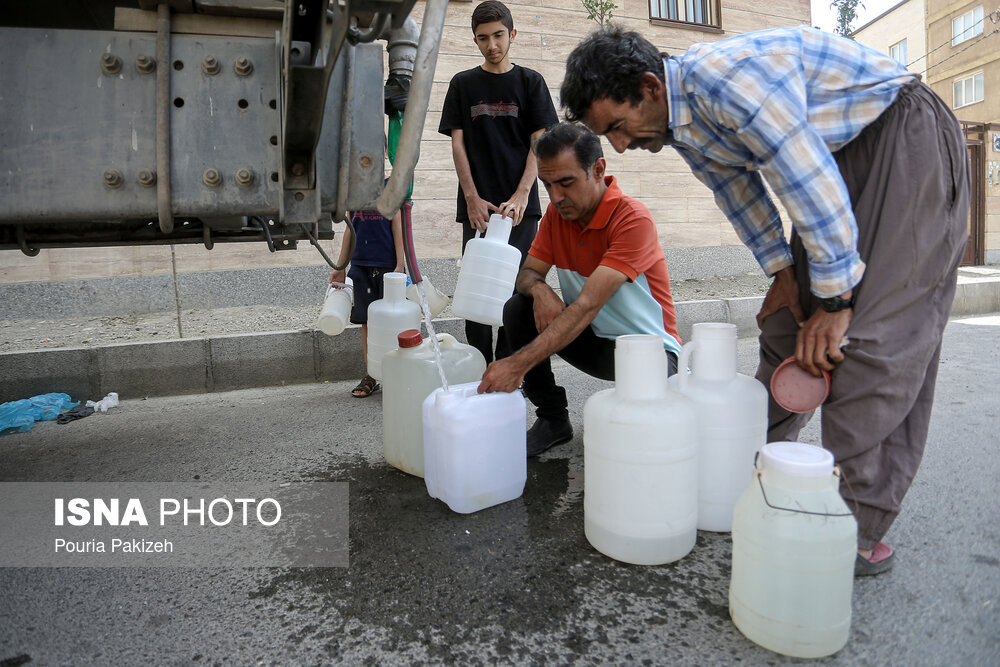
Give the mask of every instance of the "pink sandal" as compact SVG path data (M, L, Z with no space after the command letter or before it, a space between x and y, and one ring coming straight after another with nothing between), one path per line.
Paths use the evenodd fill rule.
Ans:
M894 550L883 542L879 542L873 549L871 558L867 559L858 554L855 563L855 576L871 576L880 574L889 571L893 567L895 559L895 554Z

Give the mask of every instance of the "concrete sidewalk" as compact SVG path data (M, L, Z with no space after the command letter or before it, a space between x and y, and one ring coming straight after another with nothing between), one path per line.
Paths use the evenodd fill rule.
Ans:
M0 353L0 403L55 391L64 392L75 398L96 400L112 391L125 398L200 393L311 382L355 379L364 375L359 326L352 326L334 338L313 329L232 334L149 342ZM757 296L677 302L679 333L686 341L695 322L728 322L737 325L741 338L758 335L755 318L763 299ZM952 317L961 317L1000 311L1000 267L968 267L961 269ZM462 320L448 318L434 321L436 330L464 339ZM449 283L441 286L446 292L454 286Z

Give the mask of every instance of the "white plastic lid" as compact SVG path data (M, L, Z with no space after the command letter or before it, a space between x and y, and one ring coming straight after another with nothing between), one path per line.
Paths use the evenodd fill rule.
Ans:
M797 477L823 477L828 476L833 473L834 459L832 453L822 447L798 442L772 442L764 445L760 451L762 468Z

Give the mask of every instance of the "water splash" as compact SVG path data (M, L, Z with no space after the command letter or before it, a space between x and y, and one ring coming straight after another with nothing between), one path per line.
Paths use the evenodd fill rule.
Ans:
M439 342L433 325L431 312L424 287L423 280L415 284L428 333L434 353L435 360L444 391L448 392L449 388L443 365Z

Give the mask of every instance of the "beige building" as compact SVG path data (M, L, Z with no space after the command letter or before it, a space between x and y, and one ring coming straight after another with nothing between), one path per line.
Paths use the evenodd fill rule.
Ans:
M972 209L970 213L970 238L964 264L1000 263L1000 11L995 4L949 0L904 0L853 33L857 41L905 61L910 70L920 74L931 87L953 110L966 129L972 175Z
M479 65L483 59L473 42L470 19L475 2L450 2L415 179L413 218L418 257L459 257L462 232L455 220L456 181L448 138L437 133L440 111L449 81L456 72ZM619 156L606 145L610 173L617 175L625 192L642 200L654 214L663 247L741 246L732 228L715 205L710 191L693 177L684 162L670 150L654 156L638 150ZM658 47L669 52L681 52L694 43L712 41L753 30L810 23L809 0L774 0L764 3L751 0L700 0L691 3L674 0L618 0L613 20L646 35ZM553 0L547 3L508 1L518 32L511 52L513 61L543 74L558 109L558 89L564 76L566 56L584 35L596 27L579 0ZM133 248L45 250L32 259L16 251L0 251L0 282L41 281L171 273L172 259L170 247L141 247ZM317 251L302 243L298 250L269 254L262 244L219 245L209 252L201 246L177 246L174 250L179 273L257 267L324 264ZM413 13L419 23L422 17L423 3L418 2ZM339 247L339 234L331 252Z

